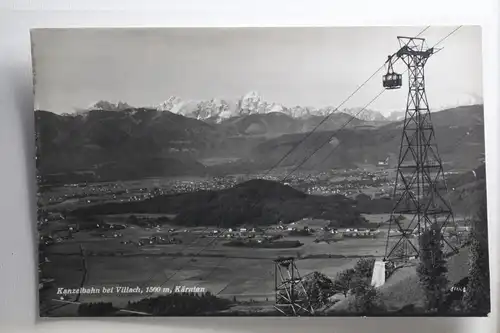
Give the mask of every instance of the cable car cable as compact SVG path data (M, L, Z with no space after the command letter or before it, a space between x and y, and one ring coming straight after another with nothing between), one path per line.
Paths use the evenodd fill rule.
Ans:
M268 175L273 170L281 164L285 159L317 130L321 125L327 121L329 117L343 105L348 101L382 69L384 68L386 63L385 62L357 88L338 106L331 113L327 114L319 124L315 126L311 132L310 132L296 144L275 164L269 169L265 172L264 177ZM217 235L215 238L204 247L197 253L194 255L197 255L203 251L214 242L218 239ZM183 270L184 266L177 270L172 274L167 279L162 285L169 281L176 275L178 271ZM419 32L416 36L417 37L423 33L431 27L427 25L424 29ZM251 209L255 207L260 200L258 200L252 205ZM194 239L193 243L197 241L199 239ZM290 174L290 173L284 178L286 179ZM349 122L355 118L353 117Z
M331 112L326 115L315 127L287 152L280 160L267 171L264 176L270 175L268 174L277 167L296 149L306 140L323 124L328 120L330 116L346 103L364 86L379 72L385 67L386 63L381 66L371 75L359 86L345 99ZM418 37L428 29L431 27L427 26L414 37Z
M384 89L380 92L354 116L352 116L350 120L346 122L337 130L331 135L328 138L325 142L318 147L308 156L303 159L300 164L295 167L287 174L283 180L284 181L290 176L297 170L301 167L313 156L327 144L331 142L332 139L352 121L355 119L357 119L356 116L366 109L385 92L386 89ZM331 156L334 150L340 146L340 142L332 151L327 157Z
M349 100L365 85L382 69L384 68L386 63L385 63L380 67L366 80L332 112L325 116L321 122L310 132L287 152L277 163L264 174L265 177L284 160L296 149L309 137L336 111L344 104ZM322 145L317 149L309 156L297 167L296 167L282 179L281 183L288 178L294 172L301 166L312 156L327 143L328 143L331 139ZM363 111L377 99L386 90L384 89L363 108L355 115L357 115ZM215 237L212 241L199 251L196 255L197 255L203 251L219 237ZM177 272L183 268L183 267L174 272L164 283L168 282L171 278L175 276ZM417 37L427 30L431 26L427 26L414 37ZM341 127L343 128L349 124L356 117L352 117ZM251 208L255 207L260 200L257 200ZM217 264L214 269L218 267Z
M268 169L264 175L264 177L267 175L278 166L296 149L320 127L323 123L327 121L330 116L349 100L381 70L385 67L386 63L386 62L381 66L371 75L357 88L338 106L331 113L327 114L319 124L315 126L311 132L310 132L296 144L275 164L269 169ZM197 256L217 240L220 236L216 236L215 238L194 255ZM169 281L181 270L186 266L183 266L178 269L165 280L161 285L162 286ZM416 35L415 37L419 36L431 27L427 26ZM258 200L252 205L251 209L255 207L260 200ZM349 123L356 117L352 117L348 122ZM189 244L191 244L197 241L200 237ZM380 93L373 101L381 95ZM290 173L284 178L286 179L291 173ZM177 259L177 257L173 259ZM208 229L209 227L205 228Z
M326 141L317 149L304 160L303 161L299 166L293 169L293 171L288 174L287 177L290 175L304 164L318 151L325 145L329 143L336 133L335 133L331 136L330 136L328 141ZM436 43L433 47L434 48L452 35L462 27L463 26L459 26ZM373 99L362 109L356 115L360 114L363 110L369 107L386 89L384 89ZM327 156L320 164L324 163L342 143L341 141ZM341 130L347 126L350 122L356 118L355 116L352 116L350 120L345 123L340 129L335 132L337 132ZM405 72L403 73L405 73L409 70L405 70Z

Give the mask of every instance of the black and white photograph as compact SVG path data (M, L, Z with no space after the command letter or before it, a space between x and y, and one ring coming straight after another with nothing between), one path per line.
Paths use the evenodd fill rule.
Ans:
M36 150L37 215L38 279L39 317L143 317L177 316L357 317L364 316L417 317L487 316L490 311L490 290L483 97L482 31L480 26L431 26L410 26L211 28L71 28L31 29Z

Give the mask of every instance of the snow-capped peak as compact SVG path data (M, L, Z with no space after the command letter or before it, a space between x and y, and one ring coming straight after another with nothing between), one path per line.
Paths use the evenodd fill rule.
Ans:
M255 113L264 113L263 110L265 107L264 101L263 103L261 97L256 91L251 91L243 96L240 100L238 106L238 115L247 115Z
M183 103L182 99L176 96L172 96L160 104L157 108L158 111L171 111L169 112L177 113L179 109L178 105Z
M349 109L343 109L342 112L350 115L362 120L367 121L385 121L387 120L380 112L367 109L359 108L351 108Z
M278 103L265 101L257 91L250 91L235 102L229 102L226 100L215 98L209 100L193 101L183 101L180 97L172 96L162 103L156 108L160 111L168 111L200 120L208 120L216 122L220 122L231 117L244 116L254 114L265 114L273 112L280 112L294 118L301 118L315 116L324 116L331 113L336 109L329 107L318 108L298 106L292 107L286 107ZM387 120L383 115L376 111L368 110L363 110L359 108L345 109L341 111L360 119L368 121L382 121Z

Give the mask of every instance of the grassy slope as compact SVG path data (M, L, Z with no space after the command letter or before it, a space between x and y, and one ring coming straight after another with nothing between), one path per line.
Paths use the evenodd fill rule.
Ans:
M394 311L411 304L418 306L423 303L424 295L423 291L419 284L419 280L416 271L416 266L402 268L394 273L379 290L380 291L382 300L387 307L389 311ZM469 264L468 263L469 248L467 247L460 250L458 254L453 256L448 259L448 278L450 282L450 286L461 280L468 275ZM341 312L346 310L351 296L337 303L326 311L333 314L337 312Z

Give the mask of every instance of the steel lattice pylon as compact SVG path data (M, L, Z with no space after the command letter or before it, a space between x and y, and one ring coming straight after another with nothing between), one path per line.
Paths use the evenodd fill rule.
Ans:
M400 50L388 58L389 67L392 71L392 64L400 58L408 68L409 86L406 110L402 133L395 185L393 196L396 202L391 214L385 254L386 261L407 260L412 257L418 257L419 253L418 239L422 232L429 229L433 223L439 223L442 230L450 223L454 225L454 219L451 207L445 197L447 189L443 167L438 151L427 98L425 90L425 83L424 66L431 55L435 53L435 49L426 47L425 38L399 37ZM451 250L456 250L443 236L443 241ZM384 77L384 85L387 89L386 82L392 83ZM397 227L397 233L393 235L392 230Z
M310 315L314 312L309 300L309 297L304 287L302 278L295 264L294 258L289 257L287 258L279 258L274 260L275 266L275 308L282 313L286 315L296 316L305 315Z

